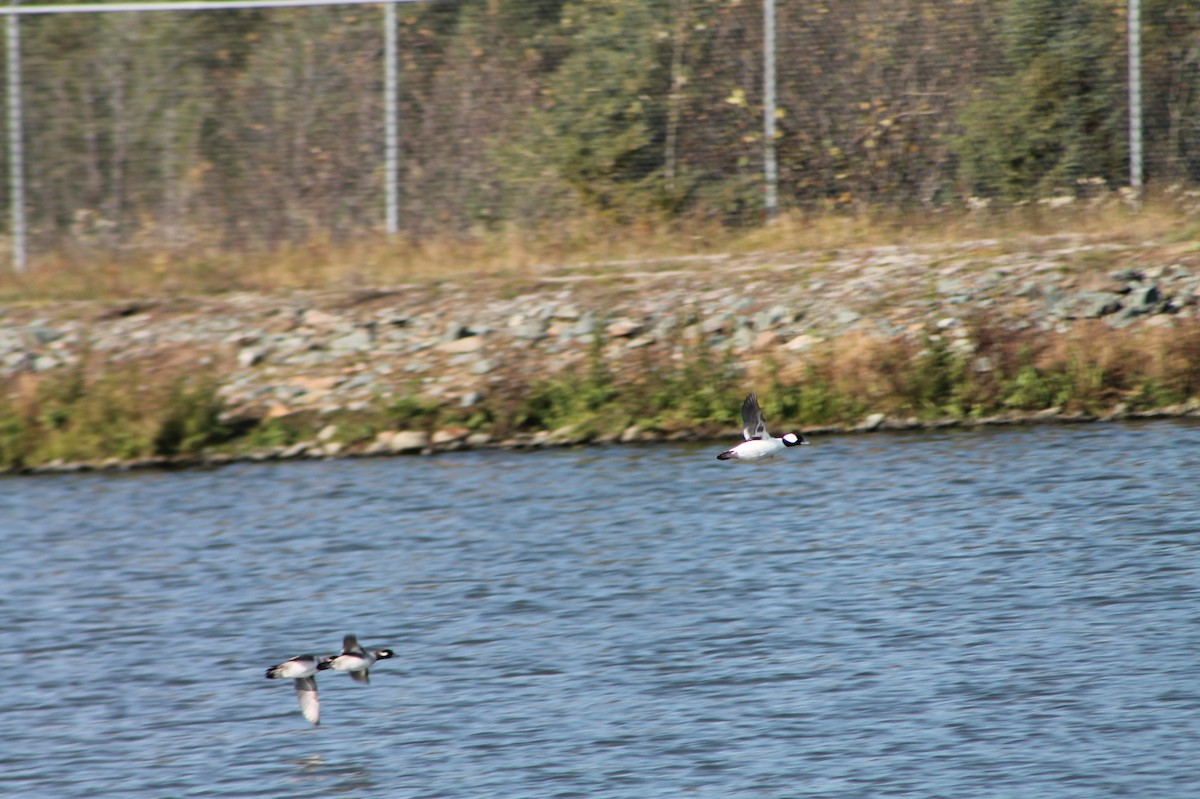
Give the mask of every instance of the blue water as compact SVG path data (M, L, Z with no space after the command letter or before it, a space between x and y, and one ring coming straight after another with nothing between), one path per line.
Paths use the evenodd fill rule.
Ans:
M0 479L0 658L5 684L0 712L0 794L54 797L587 797L1010 797L1014 799L1200 797L1200 425L1181 421L826 438L765 466L717 462L721 444L470 453L424 458L240 465L209 471ZM263 669L296 654L336 652L347 631L398 656L375 666L366 688L330 671L321 674L322 725L312 728L300 715L289 683L263 679Z

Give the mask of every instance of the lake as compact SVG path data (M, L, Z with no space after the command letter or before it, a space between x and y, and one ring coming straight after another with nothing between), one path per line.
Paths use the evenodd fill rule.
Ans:
M218 469L0 479L0 654L6 698L0 714L0 794L52 797L445 797L449 799L716 797L978 797L1022 799L1200 797L1200 425L1191 420L826 437L767 464L720 463L718 443L451 454L434 457L234 465ZM264 680L263 669L301 653L334 654L351 631L366 645L398 653L373 667L369 687L329 670L320 674L322 725L303 721L289 681Z

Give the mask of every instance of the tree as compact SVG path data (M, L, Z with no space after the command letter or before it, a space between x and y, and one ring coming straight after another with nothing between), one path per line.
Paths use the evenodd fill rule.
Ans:
M1125 131L1122 28L1113 3L1106 0L1009 0L1004 18L1005 74L987 81L959 116L963 130L956 143L966 190L976 195L1023 199L1053 192L1074 192L1081 181L1097 177L1112 185L1123 181L1127 161Z
M564 6L561 23L569 36L567 53L541 89L538 107L517 132L518 140L499 156L510 164L514 179L526 181L549 175L570 192L581 207L625 216L660 204L670 89L671 38L670 5L662 0L589 0Z

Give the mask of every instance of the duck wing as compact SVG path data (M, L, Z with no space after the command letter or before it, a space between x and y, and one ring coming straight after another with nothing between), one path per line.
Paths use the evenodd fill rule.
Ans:
M369 669L363 669L361 670L348 672L351 678L355 681L362 684L369 684Z
M295 689L301 712L305 719L314 725L319 725L319 699L315 677L305 677L294 680Z
M342 654L349 654L364 655L366 650L359 644L355 635L351 634L345 636L343 640L343 645Z
M761 440L768 436L766 425L757 397L756 393L752 392L746 398L743 403L741 413L744 425L743 432L745 440Z

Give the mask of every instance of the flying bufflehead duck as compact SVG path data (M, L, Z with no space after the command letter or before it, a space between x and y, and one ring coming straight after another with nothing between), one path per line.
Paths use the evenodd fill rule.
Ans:
M319 658L313 655L302 655L288 660L266 670L266 679L292 679L303 717L314 725L319 725L319 700L315 676L318 670L322 669L328 658Z
M743 432L745 441L717 456L718 460L758 461L772 458L777 454L792 446L804 445L810 443L798 432L789 432L778 438L771 436L766 429L766 424L756 394L752 392L744 400L741 411L744 427Z
M370 651L365 650L357 641L356 636L351 634L344 637L342 654L334 657L328 658L316 667L321 670L331 669L348 672L351 678L360 683L369 684L369 669L377 660L386 659L394 657L394 652L389 649Z

